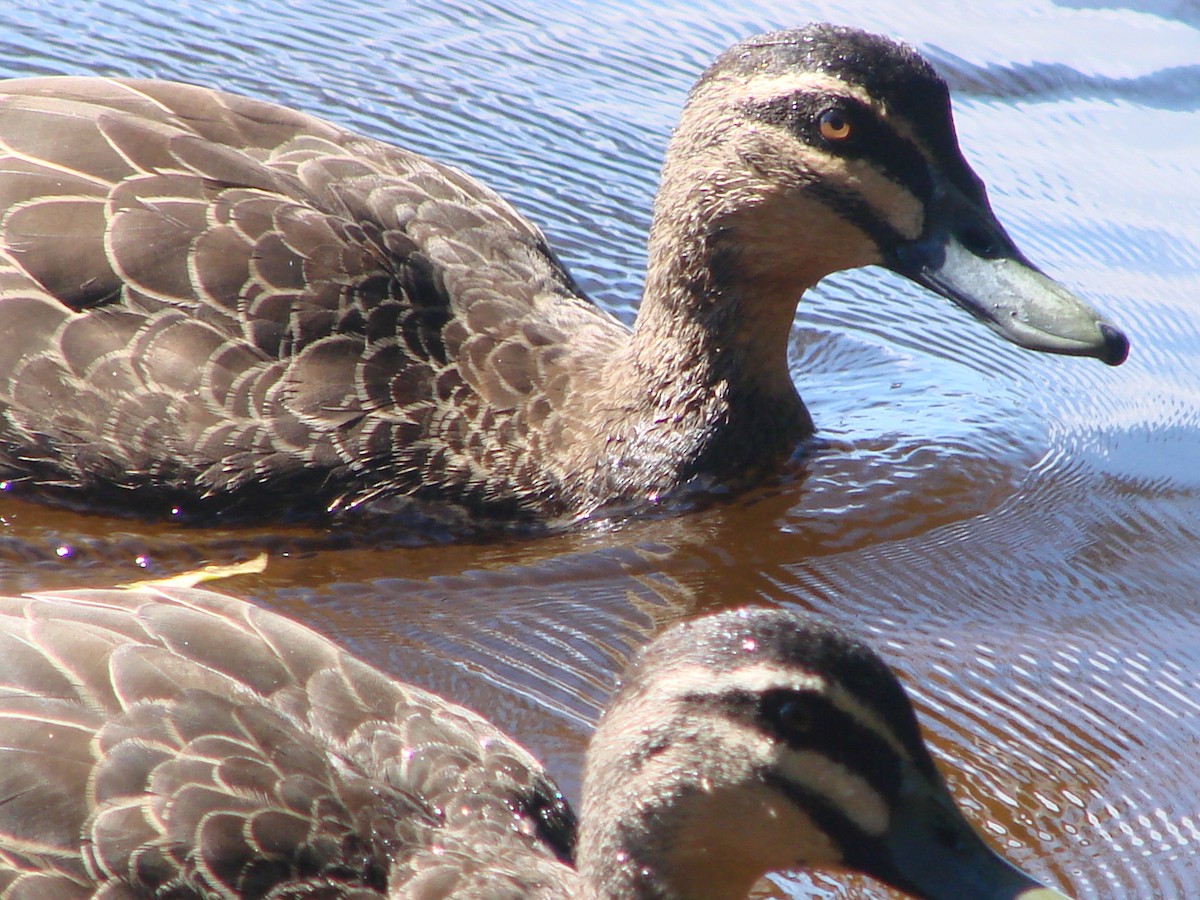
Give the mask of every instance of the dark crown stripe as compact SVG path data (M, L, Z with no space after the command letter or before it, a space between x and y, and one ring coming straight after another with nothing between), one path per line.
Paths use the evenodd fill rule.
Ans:
M906 239L877 212L875 208L867 199L857 192L830 190L829 186L816 183L804 187L804 193L816 199L830 208L839 216L869 236L881 248L892 247Z
M871 871L876 877L885 878L892 874L893 864L882 849L882 843L877 836L867 834L825 796L780 777L777 773L763 771L762 778L765 783L777 790L804 811L841 852L843 864Z

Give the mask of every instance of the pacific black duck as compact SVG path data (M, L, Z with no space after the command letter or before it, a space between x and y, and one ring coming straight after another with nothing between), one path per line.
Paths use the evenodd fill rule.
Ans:
M1122 362L1129 346L1123 334L1024 260L992 213L982 184L958 150L946 84L913 49L855 29L819 25L750 38L724 53L693 87L668 150L653 216L644 297L632 331L584 297L538 231L505 201L458 170L275 105L181 84L96 78L38 78L0 83L0 331L0 479L34 493L187 515L312 513L433 503L485 520L561 520L661 499L687 486L737 483L779 466L814 427L788 373L787 340L799 296L829 272L873 264L885 265L959 304L1010 340L1028 348Z
M229 596L187 588L138 588L0 598L0 895L10 898L357 898L740 898L768 871L805 865L858 869L919 897L1060 899L990 851L957 810L922 740L912 708L895 676L868 647L819 622L764 607L721 613L674 627L649 644L628 671L590 742L578 834L570 808L536 759L479 716L442 698L390 679L303 626Z

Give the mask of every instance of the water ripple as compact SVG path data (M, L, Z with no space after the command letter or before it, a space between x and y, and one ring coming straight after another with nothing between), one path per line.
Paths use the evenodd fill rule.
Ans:
M813 19L839 20L901 35L929 51L953 84L959 134L1004 223L1030 257L1118 321L1134 339L1130 362L1115 371L1081 360L1037 357L1003 343L960 312L889 274L873 270L828 278L801 305L792 342L792 373L821 431L797 470L757 493L685 515L617 521L542 540L436 547L377 546L370 537L153 527L6 502L0 514L0 579L8 590L120 581L270 548L269 571L226 585L332 633L366 659L486 711L545 758L573 795L587 729L624 659L665 619L749 601L786 602L821 612L877 642L914 692L936 753L971 815L1014 860L1083 897L1185 897L1199 880L1200 632L1195 599L1200 577L1200 279L1200 176L1200 23L1192 3L1141 2L1136 9L1077 1L998 0L989 4L763 0L597 0L593 3L319 0L301 7L276 0L181 5L160 0L68 0L0 8L0 74L105 73L176 78L273 99L462 166L514 200L541 227L593 297L628 321L640 294L650 204L663 148L689 84L732 39ZM778 877L772 892L826 897L881 896L861 880L815 875Z

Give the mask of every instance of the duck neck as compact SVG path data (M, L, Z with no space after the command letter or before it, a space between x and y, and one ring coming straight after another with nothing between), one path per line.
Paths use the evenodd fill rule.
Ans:
M773 821L761 811L728 801L742 792L730 789L746 777L735 766L727 765L718 754L724 742L714 737L714 720L681 710L674 683L669 677L638 683L639 672L633 669L629 681L610 704L592 737L585 765L576 857L580 878L599 899L616 900L743 900L764 871L760 847L748 848L739 835L758 838L750 825L756 821ZM685 683L697 673L689 670L674 670L671 676Z
M661 385L653 386L662 391L686 383L760 400L799 402L788 368L788 345L792 321L802 287L790 296L763 296L757 286L738 279L731 252L671 246L656 250L651 244L651 255L657 260L650 268L641 312L635 327L631 348L634 361L645 372L658 371ZM685 255L700 255L701 262L680 258L682 249Z
M707 859L700 855L679 854L682 858L661 858L646 850L648 846L655 846L658 842L644 843L646 827L641 827L630 833L630 839L618 845L601 849L601 858L587 860L581 855L579 863L580 873L588 889L587 897L599 900L745 900L762 874L731 859ZM719 827L730 828L730 822L722 822ZM655 823L641 823L652 828Z
M689 784L689 769L698 766L694 757L689 764L669 750L643 761L637 752L627 752L621 766L604 770L597 776L606 783L602 793L586 795L579 833L577 864L581 877L595 896L604 900L744 900L764 873L760 863L761 849L747 845L758 836L750 833L747 842L732 836L741 820L722 814L729 810L742 813L732 791L713 784ZM682 756L706 757L702 744L712 735L678 735L679 743L697 748ZM746 809L748 815L762 815L761 809ZM590 768L587 777L596 777Z
M706 210L700 196L670 203L671 183L664 183L666 198L658 201L649 244L649 266L644 296L629 351L636 384L664 417L698 416L717 430L736 435L737 429L759 429L754 445L775 452L771 439L791 447L812 432L812 423L796 391L787 361L791 330L799 297L820 278L794 265L798 241L789 233L786 266L769 258L775 248L758 233L752 218L723 214L720 209Z

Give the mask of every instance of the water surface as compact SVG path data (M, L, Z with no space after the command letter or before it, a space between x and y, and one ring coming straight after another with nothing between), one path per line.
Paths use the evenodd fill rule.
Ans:
M719 50L752 32L823 18L883 30L920 45L952 82L960 136L1001 217L1029 255L1128 330L1134 349L1125 367L1034 355L1003 343L953 308L888 274L872 270L831 277L802 302L792 336L793 373L824 441L800 476L689 515L637 517L543 539L383 547L372 536L293 529L189 529L0 501L0 589L19 590L121 582L271 550L268 571L222 587L306 620L383 667L486 711L543 757L573 797L586 734L624 658L667 620L753 600L816 610L871 638L908 683L957 797L1007 856L1080 897L1187 897L1200 886L1200 611L1200 77L1200 15L1195 4L1149 1L1139 6L1001 1L966 12L959 3L633 2L323 2L294 7L271 0L202 5L66 0L0 8L0 75L117 74L186 80L276 100L461 165L512 199L543 228L588 292L627 321L634 315L645 258L643 243L661 152L689 84ZM782 896L881 897L885 890L851 879L796 874L763 889Z

